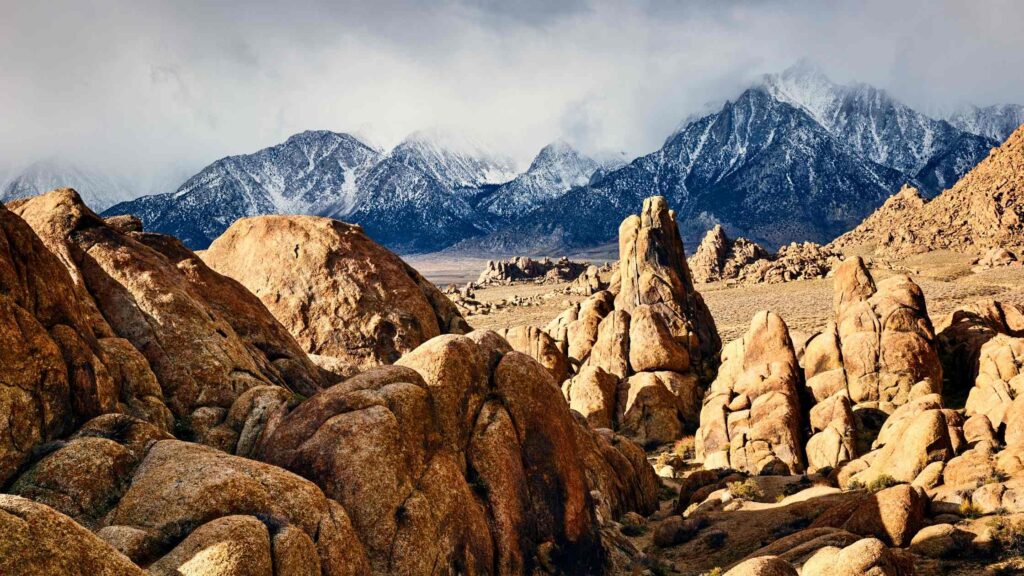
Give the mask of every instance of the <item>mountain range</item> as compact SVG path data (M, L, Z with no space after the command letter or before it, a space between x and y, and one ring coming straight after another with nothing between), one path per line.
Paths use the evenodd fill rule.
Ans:
M72 187L76 189L87 204L99 211L106 209L115 204L129 199L137 195L129 182L125 179L107 174L58 158L46 158L32 163L8 176L0 185L0 203L37 195L57 188Z
M525 171L517 175L511 162L471 142L434 132L416 132L386 154L343 132L308 131L255 153L224 158L212 163L172 192L116 204L106 214L136 214L148 229L176 235L192 248L204 248L237 218L270 213L310 213L361 224L372 238L399 252L450 251L513 254L562 253L613 241L618 224L649 195L663 194L675 208L683 235L691 242L714 225L772 247L798 240L827 241L852 228L907 182L931 197L950 187L1006 137L1023 115L1021 106L963 107L942 120L923 114L877 88L864 84L835 84L814 67L801 63L778 74L767 75L713 113L693 118L668 137L660 149L620 166L597 160L560 141L544 147Z

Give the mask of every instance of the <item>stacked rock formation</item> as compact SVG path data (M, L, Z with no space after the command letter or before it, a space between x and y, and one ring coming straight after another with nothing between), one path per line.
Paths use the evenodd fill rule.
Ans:
M739 278L742 274L743 268L759 260L768 260L769 253L759 245L742 237L732 240L727 237L721 225L715 225L705 236L694 253L688 261L695 282L704 283Z
M943 396L955 406L962 406L978 377L982 347L988 342L1000 334L1015 338L1024 337L1024 306L985 299L956 310L950 316L949 325L938 334L939 353L943 364L944 386Z
M962 251L983 251L991 248L1024 246L1024 126L1022 126L951 188L926 203L913 188L904 188L855 229L839 237L830 246L840 250L864 246L886 256L940 249Z
M801 280L823 278L829 275L842 260L841 255L833 249L811 242L793 243L782 247L772 258L757 260L742 269L739 280L747 284L758 284L762 283L773 284Z
M720 225L716 225L704 238L689 262L694 281L701 283L725 280L751 284L767 283L771 284L803 279L824 278L842 259L840 254L829 248L810 242L794 243L781 247L775 255L771 255L759 245L742 237L734 240L729 239Z
M800 370L787 327L781 318L771 312L760 312L755 315L747 334L724 347L719 375L706 393L700 415L700 427L696 435L696 455L706 468L730 468L756 474L798 474L804 471L800 394L802 385Z
M173 238L143 233L129 218L107 223L88 210L73 191L62 190L15 204L27 222L0 205L0 375L4 433L0 442L0 532L0 574L144 574L236 574L605 573L614 553L607 539L608 523L628 512L652 513L658 504L658 484L641 448L610 431L594 432L565 405L551 371L491 332L436 337L405 355L398 366L374 368L332 386L260 300L240 284L213 271ZM534 349L541 339L529 331L509 336Z
M600 267L593 265L589 265L585 271L573 280L568 289L568 293L588 296L592 295L600 291L608 289L609 283L602 279L602 272L610 274L611 265L607 265Z
M557 282L566 282L573 281L587 270L590 265L586 262L574 262L565 257L554 260L547 258L536 260L529 257L522 256L504 260L489 260L475 283L482 286L491 285L504 285L520 281Z
M471 330L455 306L434 286L398 257L370 240L360 227L324 218L302 216L264 216L238 220L204 252L203 259L211 268L236 280L257 296L307 353L335 358L359 368L392 363L404 354L437 335L449 333L460 334Z
M628 217L620 227L620 255L618 275L608 291L599 292L564 312L545 328L578 371L563 387L568 403L596 426L611 426L642 443L657 444L671 441L696 428L704 383L712 380L721 343L707 306L694 287L674 217L663 197L652 197L644 201L641 215Z
M836 320L808 341L802 360L807 388L816 405L812 412L812 436L808 456L811 469L833 467L868 447L864 441L858 448L852 441L854 433L869 436L877 427L877 421L913 399L942 392L942 376L935 336L920 288L907 276L893 276L876 285L863 260L858 257L846 261L835 270L833 302Z
M972 270L976 272L997 268L1008 267L1019 267L1024 266L1024 262L1021 262L1017 255L1003 247L994 247L990 249L973 263Z

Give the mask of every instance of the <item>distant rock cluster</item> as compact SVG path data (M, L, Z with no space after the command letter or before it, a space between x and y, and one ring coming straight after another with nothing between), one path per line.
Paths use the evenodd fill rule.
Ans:
M475 283L479 286L498 285L506 285L517 282L555 283L570 282L576 279L590 267L590 263L572 261L565 257L554 260L550 258L534 259L529 257L522 256L503 260L489 260Z
M734 240L728 239L721 225L715 225L705 236L692 257L688 260L695 281L701 283L720 281L754 284L766 283L771 284L800 280L826 277L843 258L838 252L812 242L794 243L781 247L776 254L772 255L758 244L741 237Z

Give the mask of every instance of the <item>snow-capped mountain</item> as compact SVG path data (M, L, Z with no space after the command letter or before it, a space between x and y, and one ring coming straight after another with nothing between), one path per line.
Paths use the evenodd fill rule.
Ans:
M676 210L684 237L697 238L710 226L720 223L758 241L777 246L795 239L823 241L855 225L904 180L900 172L863 158L845 146L805 111L773 97L763 86L749 89L719 112L697 120L670 138L663 148L613 172L589 186L575 189L489 236L464 241L456 250L522 253L547 252L594 246L613 240L621 219L637 210L645 197L655 194L665 195Z
M597 161L581 153L564 141L557 141L544 147L534 159L528 169L513 180L500 186L479 203L479 209L496 216L508 218L521 216L560 196L572 188L586 185L590 182L591 176L602 167Z
M825 242L855 225L907 181L933 195L950 186L986 156L996 141L919 113L882 90L863 84L837 85L811 65L801 63L781 73L767 76L714 113L692 118L668 138L661 149L571 191L486 236L463 241L454 249L477 252L550 253L594 246L613 241L620 219L638 210L644 196L664 194L675 209L684 235L695 241L714 224L772 247L793 241L811 240Z
M431 176L411 168L390 156L384 156L350 135L325 131L308 131L293 136L283 143L251 154L227 157L213 163L185 182L176 192L145 197L113 206L105 214L134 214L142 220L147 229L177 236L192 248L204 248L238 218L268 214L311 214L327 216L361 224L371 236L397 250L419 251L439 248L480 231L476 226L474 211Z
M37 195L57 188L72 187L78 191L86 204L98 211L103 210L117 203L137 196L138 192L124 179L81 167L71 162L56 157L35 162L24 168L9 175L0 188L0 202Z
M802 62L780 73L765 76L763 84L773 97L802 109L830 133L858 154L874 162L897 170L904 174L928 195L938 194L980 161L997 142L976 133L968 133L943 120L933 119L896 100L885 91L866 84L838 85L812 65Z
M490 184L501 184L513 179L517 174L513 161L486 149L483 145L470 139L438 130L414 132L393 149L389 155L394 160L408 167L431 176L439 183L451 189L473 189Z
M107 214L136 213L149 229L177 235L193 248L203 248L239 217L270 213L306 213L334 217L361 224L373 238L400 252L419 252L443 249L516 253L557 253L569 249L593 247L613 240L622 217L636 212L645 196L664 194L676 210L683 235L695 240L715 224L771 247L794 241L828 241L853 227L907 181L931 195L951 186L998 143L990 137L1014 122L1021 107L995 107L964 112L948 121L932 118L905 105L882 90L863 84L840 85L809 65L800 64L781 73L769 75L713 112L693 118L668 138L661 149L622 166L622 155L596 160L559 141L544 148L522 175L513 175L511 163L475 144L437 131L415 133L386 154L350 135L323 131L299 133L281 144L250 154L221 159L202 170L174 192L115 205Z
M958 108L948 115L947 120L954 126L964 131L993 139L1001 143L1007 139L1011 133L1024 123L1024 106L1017 104L1006 104L981 107L967 104Z

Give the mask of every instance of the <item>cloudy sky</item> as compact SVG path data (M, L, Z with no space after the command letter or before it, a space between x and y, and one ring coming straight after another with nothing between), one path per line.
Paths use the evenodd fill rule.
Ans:
M15 1L0 0L0 168L57 155L154 182L192 172L220 156L253 151L306 129L349 131L387 149L412 130L434 127L466 134L525 163L546 142L562 136L590 150L619 150L633 156L654 150L682 119L736 94L761 74L781 70L801 58L810 58L836 81L860 80L884 87L911 104L931 108L967 101L983 104L1024 101L1024 1L998 0L741 1L737 0L620 2L535 0L304 2Z

